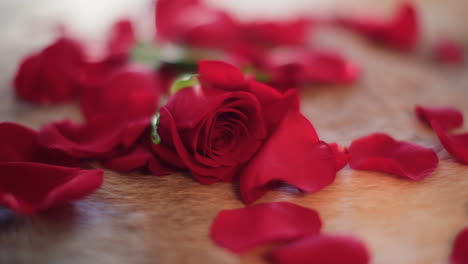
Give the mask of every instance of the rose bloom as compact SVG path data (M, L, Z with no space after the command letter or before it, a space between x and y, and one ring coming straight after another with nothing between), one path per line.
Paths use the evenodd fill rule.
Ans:
M320 142L312 125L299 111L299 99L294 88L283 94L271 87L244 77L241 71L229 64L217 61L200 61L198 75L201 84L179 90L170 97L166 106L160 109L160 119L157 129L161 143L152 145L153 151L161 161L177 168L188 169L195 178L202 183L208 184L220 181L236 181L238 176L241 182L241 192L244 202L249 203L259 198L275 182L287 182L306 192L316 192L332 182L336 172L336 164L332 149L326 143Z
M237 68L223 62L209 61L201 61L199 65L199 77L201 85L185 88L179 91L169 99L168 104L159 111L161 115L158 130L161 140L161 144L153 145L153 150L159 158L173 166L189 169L194 177L202 183L211 183L219 181L231 181L242 166L251 159L281 120L283 114L290 109L297 109L298 101L297 95L293 92L282 94L270 87L254 81L247 80Z

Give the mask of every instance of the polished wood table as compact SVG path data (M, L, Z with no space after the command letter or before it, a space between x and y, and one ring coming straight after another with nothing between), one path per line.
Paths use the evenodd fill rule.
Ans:
M289 201L318 210L324 222L324 232L356 235L367 244L372 254L372 264L429 264L446 263L454 237L464 226L468 226L468 166L459 164L445 151L432 131L416 120L412 110L415 104L448 104L460 108L468 118L468 68L443 66L430 60L430 47L439 36L448 36L468 44L466 25L468 6L464 0L437 1L433 0L415 2L421 13L424 38L418 53L403 54L377 46L351 33L331 28L319 30L313 34L318 45L339 51L363 67L364 74L359 82L351 86L314 86L301 91L303 113L312 121L323 140L348 145L352 140L378 131L387 133L400 140L407 140L435 149L440 159L440 166L431 176L420 182L413 182L387 174L352 170L347 167L338 173L336 180L332 185L315 194L294 194L279 190L270 192L258 202ZM216 246L208 237L209 227L214 217L220 210L243 207L232 184L225 183L203 186L183 174L158 177L136 173L121 174L106 170L104 186L98 192L83 200L30 217L19 216L5 209L0 209L0 263L218 263L264 263L262 256L263 248L238 256ZM51 40L57 23L61 21L68 24L71 31L91 40L99 40L113 18L127 14L140 23L139 32L148 32L153 23L151 2L142 0L68 1L38 0L10 1L0 0L0 121L14 121L36 128L47 122L69 118L80 120L78 107L72 104L54 107L38 107L17 100L12 93L11 78L21 57ZM258 14L285 16L305 12L312 15L339 12L359 13L365 11L387 15L395 8L397 1L344 0L326 1L294 0L284 1L224 1L209 1L228 8L248 19Z

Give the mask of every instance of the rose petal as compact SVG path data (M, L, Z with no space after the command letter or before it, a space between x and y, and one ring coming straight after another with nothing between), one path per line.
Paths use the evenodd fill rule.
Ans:
M276 130L264 145L254 157L240 173L240 191L242 199L246 204L250 204L259 198L271 188L271 184L275 182L285 182L295 186L301 190L308 193L317 192L334 181L336 173L335 160L333 152L327 144L319 141L316 133L310 122L298 112L289 112Z
M149 125L150 119L144 119L142 120L136 120L132 122L107 122L103 121L99 123L75 124L68 120L48 124L41 128L39 132L39 144L46 148L60 151L67 154L72 157L79 158L93 158L104 157L118 148L126 149L131 147L134 143Z
M211 238L220 246L228 249L236 253L241 253L258 246L274 242L287 241L307 235L316 234L320 231L322 224L318 214L315 210L310 209L286 202L277 202L275 203L267 203L239 209L229 210L222 210L216 217L211 226Z
M414 49L418 43L420 35L418 16L416 8L410 3L403 3L399 8L395 16L387 21L382 21L377 18L370 17L368 18L340 18L339 23L345 27L356 31L368 37L377 41L404 51L408 51Z
M337 171L341 170L342 169L348 164L349 160L349 153L348 149L336 143L335 143L328 144L332 150L334 154L336 163L336 167Z
M103 76L104 80L101 86L86 90L81 99L81 110L88 121L103 120L116 120L131 121L146 118L150 118L155 114L159 101L160 92L156 77L154 73L151 69L137 65L128 65L117 69L107 76Z
M19 97L32 103L45 104L56 104L66 102L72 99L77 93L77 88L75 74L84 60L83 52L79 43L69 38L61 37L40 52L36 54L29 56L22 61L14 79L15 92Z
M454 242L452 250L450 257L450 264L464 264L468 263L468 227L462 230L457 236Z
M136 38L132 22L128 19L120 19L113 25L107 41L107 48L108 56L113 58L117 60L124 60L128 59L129 54L132 48L136 42Z
M1 173L0 180L0 204L1 204L19 213L26 214L31 214L75 200L82 198L94 192L102 185L103 179L103 170L84 170L36 163L24 162L0 162L0 169Z
M349 149L350 157L349 164L352 169L361 170L367 170L384 172L398 175L415 181L424 179L438 167L438 159L436 153L431 149L420 146L413 143L402 141L397 141L383 133L375 133L368 136L353 141Z
M242 72L239 69L232 65L221 61L215 61L203 60L198 62L198 72L200 80L204 86L214 87L219 89L228 90L242 90L247 84Z
M443 39L439 41L435 47L435 55L438 60L443 63L451 64L456 65L462 65L464 62L464 56L463 51L461 45L453 40L445 39Z
M440 141L444 147L451 155L464 164L468 164L468 133L465 133L456 135L450 134L446 132L442 124L435 120L431 121L431 125L433 129L436 133Z
M68 156L63 153L52 150L45 149L38 144L38 133L35 131L19 124L5 122L0 124L0 162L31 162L44 163L64 166L79 167L79 161Z
M419 119L429 125L432 120L436 121L441 125L444 130L448 130L458 128L463 125L463 114L457 109L453 107L449 106L421 106L417 105L414 110Z
M370 262L370 258L369 253L365 245L360 241L352 237L347 236L325 235L310 235L299 240L278 248L272 252L272 259L274 264L299 264L320 263L322 264L329 263L366 264Z

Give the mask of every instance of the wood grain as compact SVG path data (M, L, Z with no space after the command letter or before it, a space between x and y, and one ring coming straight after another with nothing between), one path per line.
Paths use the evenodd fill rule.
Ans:
M456 68L438 65L427 58L430 44L443 32L461 41L468 41L465 24L468 7L463 0L439 1L420 1L416 2L421 11L424 24L424 42L416 54L402 54L379 47L353 34L330 28L315 33L316 42L323 47L339 50L363 67L363 77L357 84L350 86L316 86L301 90L303 113L312 121L321 137L326 141L348 144L354 139L378 131L388 133L397 139L412 141L435 149L441 159L440 166L431 176L420 182L412 182L387 174L343 169L333 184L317 194L298 194L285 189L270 192L258 202L289 201L318 210L324 221L324 232L352 234L367 242L375 264L391 264L398 263L419 264L446 263L453 239L458 231L468 224L468 167L457 163L441 146L434 133L417 121L412 112L414 104L449 104L460 108L468 117L468 79L467 68ZM243 207L242 203L238 200L234 185L223 183L205 186L194 181L187 175L177 174L164 177L155 177L137 173L121 174L106 170L104 187L87 199L31 217L18 216L5 209L0 209L0 263L263 263L262 248L238 257L216 246L208 237L209 225L219 210ZM148 14L148 1L88 1L0 1L0 57L0 121L15 121L36 128L47 122L68 117L80 121L79 112L75 104L56 107L38 107L16 100L12 94L10 82L17 63L23 55L42 45L52 38L51 30L56 22L62 20L70 23L70 29L97 40L112 19L126 11L132 16L149 19L141 14ZM293 5L274 0L264 14L289 14L287 10L313 13L342 11L357 12L368 10L389 14L396 5L395 1L344 0L326 1L295 0ZM265 5L265 1L226 1L216 1L217 5L226 6L249 17ZM242 4L247 2L257 7L248 8Z

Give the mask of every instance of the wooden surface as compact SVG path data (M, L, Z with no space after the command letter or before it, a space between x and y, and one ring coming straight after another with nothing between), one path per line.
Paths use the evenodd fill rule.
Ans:
M319 43L325 47L338 49L363 67L364 75L357 85L340 87L318 86L302 90L302 108L305 115L312 121L321 137L326 141L348 144L354 139L377 131L386 132L398 139L412 141L435 149L441 160L439 168L431 176L420 182L412 182L386 174L345 169L339 172L335 183L318 193L305 195L273 190L258 202L289 201L318 210L324 222L324 232L353 234L366 242L372 254L372 263L381 264L407 263L416 264L446 263L453 238L459 230L468 225L468 167L455 162L439 143L434 133L416 121L412 111L414 104L448 104L459 107L468 118L468 69L437 65L426 57L431 42L442 33L467 43L466 21L468 6L464 0L441 1L421 0L416 3L422 13L424 29L424 43L417 54L402 54L378 47L353 34L332 29L322 30L315 35ZM223 183L205 186L199 184L186 175L155 177L136 173L124 174L106 171L104 188L87 199L31 217L18 216L5 209L0 209L0 263L219 263L264 263L261 256L262 248L239 257L214 245L208 236L209 225L219 210L243 207L231 184ZM112 18L126 12L147 22L141 26L142 33L151 21L148 1L51 1L0 1L0 121L15 121L36 128L47 122L68 117L79 120L79 111L75 105L52 107L37 107L16 100L11 91L10 81L19 59L33 49L42 45L52 38L51 30L57 21L69 22L72 30L93 39L98 39ZM305 0L287 1L224 1L212 1L221 6L229 6L247 17L261 11L268 15L304 11L311 13L339 11L357 12L367 10L389 14L397 2L361 0L309 1Z

